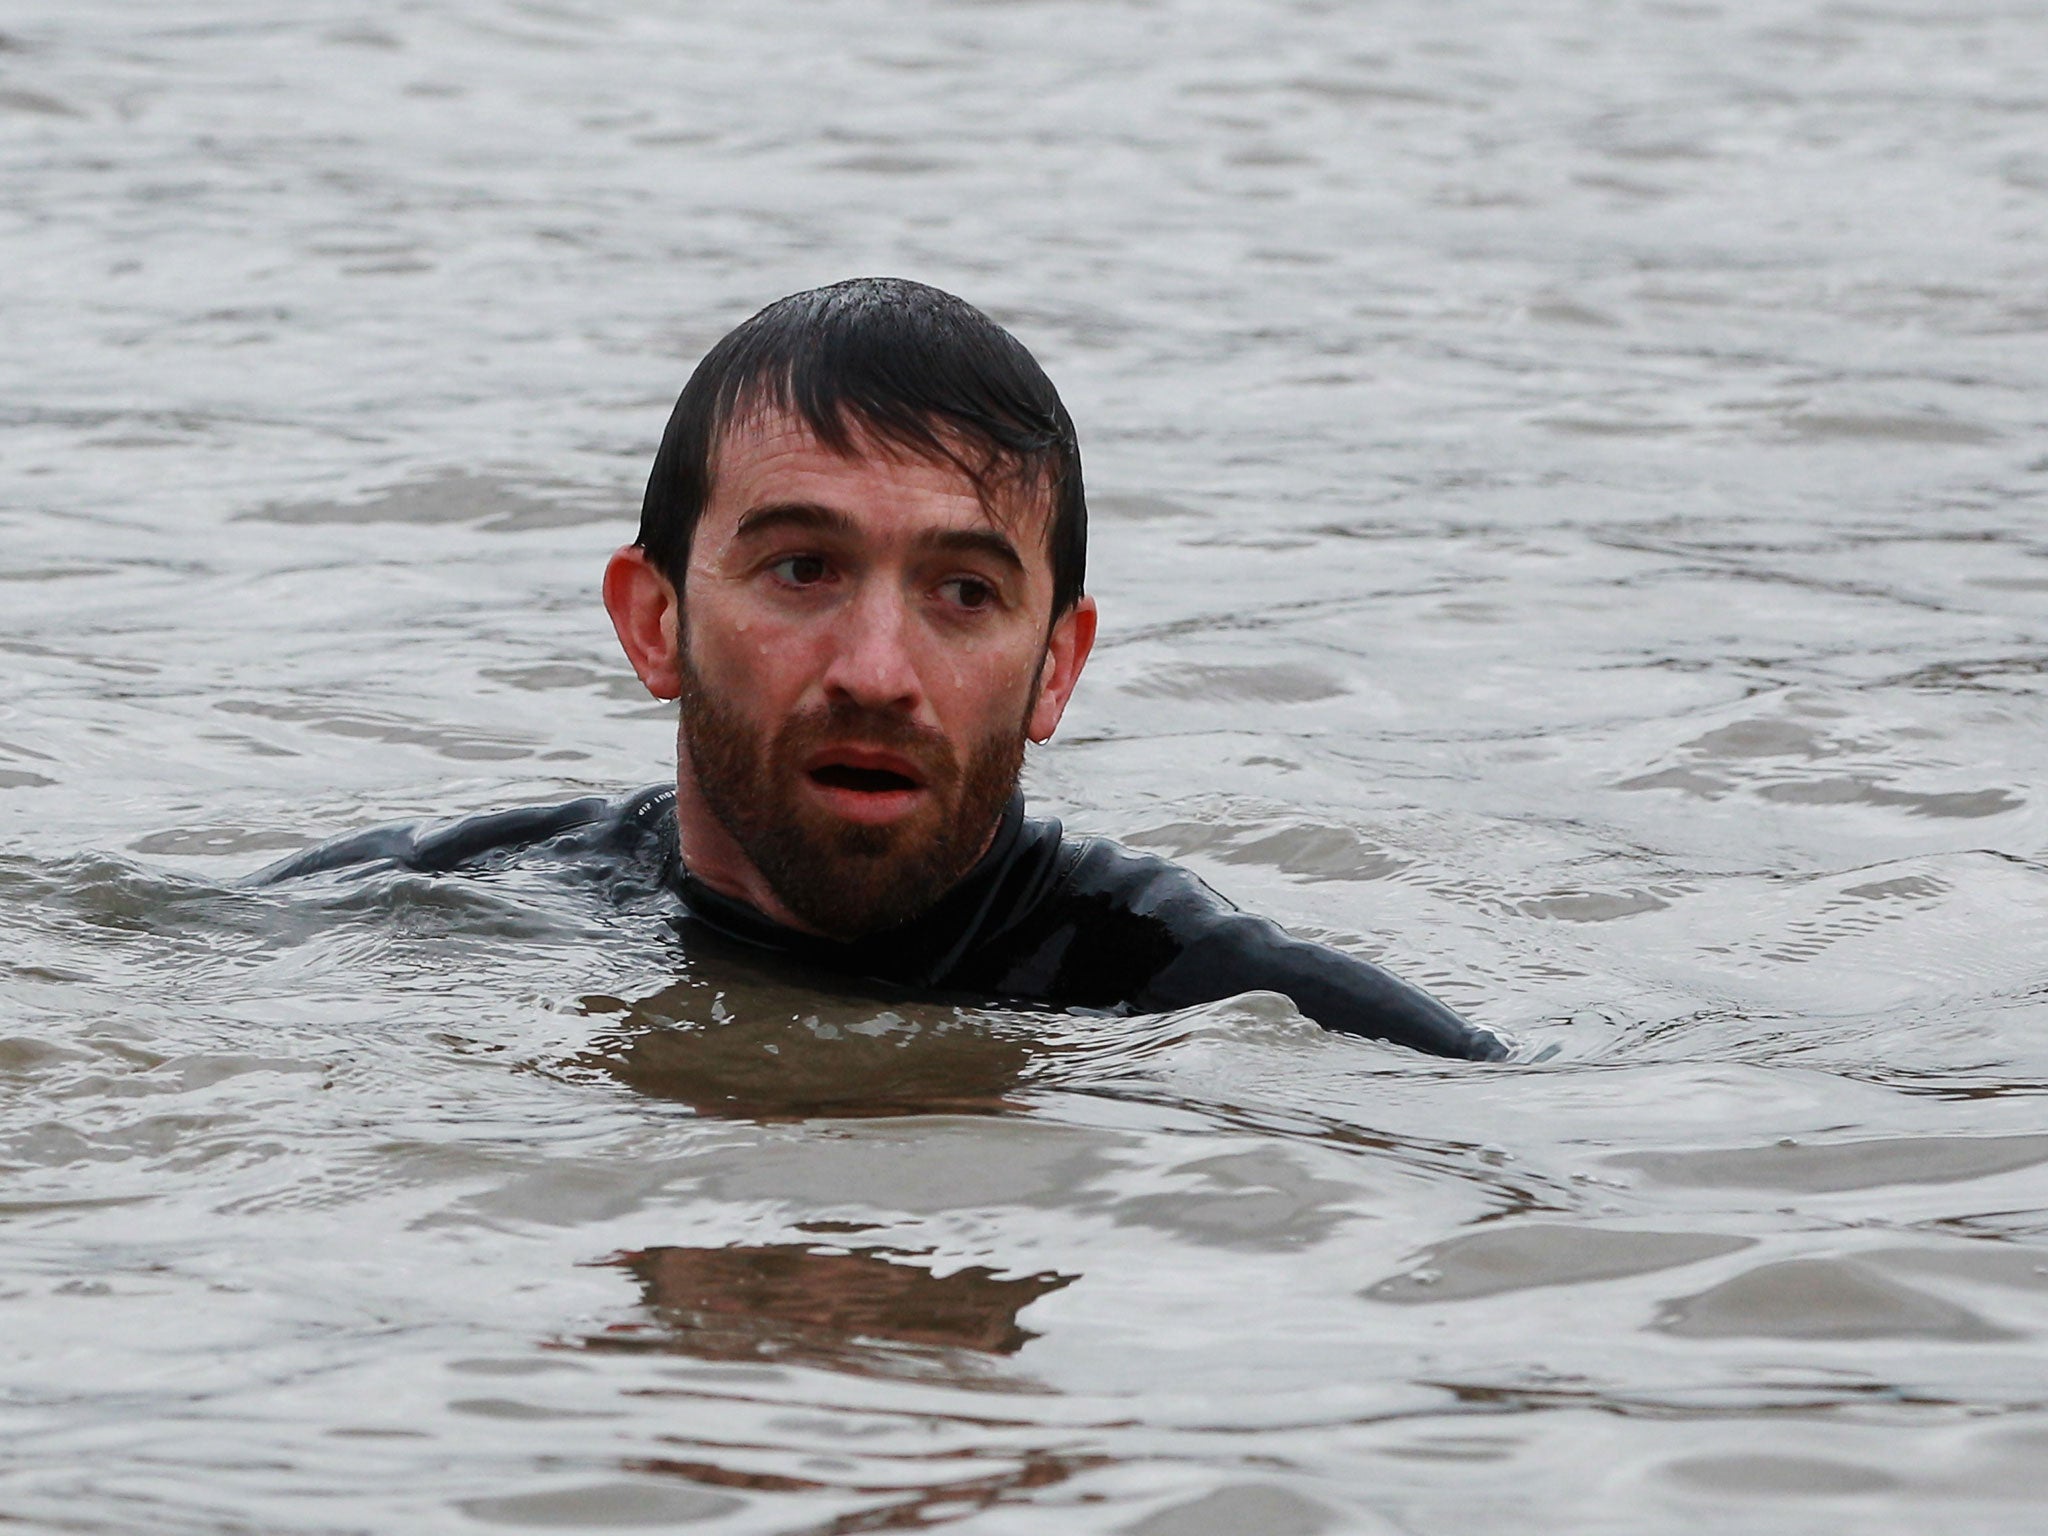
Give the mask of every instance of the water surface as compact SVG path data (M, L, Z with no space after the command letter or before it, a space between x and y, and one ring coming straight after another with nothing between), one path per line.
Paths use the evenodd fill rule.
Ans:
M0 23L0 1314L0 1514L30 1529L157 1533L615 1529L1136 1533L2030 1530L2048 1466L2048 1030L2048 535L2043 535L2048 19L2022 4L1008 3L614 4L17 0ZM1105 634L1061 740L1027 770L1040 808L1184 860L1239 902L1392 966L1522 1041L1520 1062L1473 1068L1322 1034L1272 997L1141 1021L1035 1016L842 994L677 949L658 902L616 905L539 872L240 889L244 872L332 830L640 786L667 771L672 727L625 672L593 590L687 367L730 324L786 290L871 270L934 280L987 306L1040 353L1083 426Z

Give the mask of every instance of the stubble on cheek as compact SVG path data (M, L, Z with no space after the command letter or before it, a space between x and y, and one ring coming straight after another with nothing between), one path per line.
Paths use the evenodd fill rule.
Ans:
M730 702L706 686L685 646L679 736L706 804L788 910L806 925L839 939L857 938L898 926L920 915L957 883L983 851L1019 779L1029 710L974 745L964 765L945 737L893 712L842 701L793 714L765 739ZM927 797L921 810L894 823L860 823L835 816L810 797L804 765L822 747L855 743L901 755L916 765Z

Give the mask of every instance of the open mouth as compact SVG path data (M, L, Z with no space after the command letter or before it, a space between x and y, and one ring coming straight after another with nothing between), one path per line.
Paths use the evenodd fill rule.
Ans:
M809 775L814 781L826 787L870 794L881 794L916 790L921 787L918 781L906 774L885 768L865 767L842 763L826 763L812 769Z

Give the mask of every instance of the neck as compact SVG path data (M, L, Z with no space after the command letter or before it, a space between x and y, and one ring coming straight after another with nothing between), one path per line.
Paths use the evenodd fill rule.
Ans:
M745 903L777 923L804 933L817 934L821 931L801 920L781 902L770 885L713 811L700 790L686 745L679 738L677 750L677 789L675 808L679 852L684 869L695 879L723 896Z

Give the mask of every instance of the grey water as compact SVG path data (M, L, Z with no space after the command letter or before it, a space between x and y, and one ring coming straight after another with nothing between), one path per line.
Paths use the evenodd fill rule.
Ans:
M589 1530L1261 1533L2029 1531L2048 1488L2048 437L2048 12L2018 0L759 1L7 0L0 25L0 1524L102 1534ZM865 271L918 276L980 302L1038 351L1082 424L1105 635L1061 738L1026 770L1039 809L1186 861L1234 900L1393 967L1520 1042L1516 1062L1476 1068L1322 1034L1272 996L1135 1021L882 1002L679 952L662 912L524 874L240 887L247 871L332 831L651 784L668 771L672 724L626 674L594 596L677 387L712 338L779 293Z

